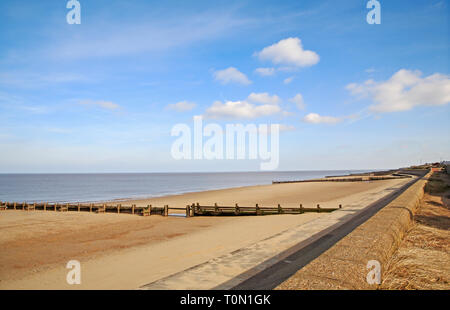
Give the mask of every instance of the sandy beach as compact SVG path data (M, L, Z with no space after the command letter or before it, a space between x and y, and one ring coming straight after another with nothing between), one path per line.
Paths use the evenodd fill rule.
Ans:
M220 205L234 206L236 202L241 206L254 206L257 202L260 207L276 206L279 202L283 207L298 207L300 203L305 207L315 207L318 203L325 208L336 208L340 203L344 204L352 201L347 198L351 195L360 193L373 188L386 186L382 181L375 181L373 182L361 182L323 183L319 182L305 183L291 183L240 187L234 188L190 193L145 199L133 200L124 201L128 204L135 204L138 206L146 206L150 204L153 206L162 206L166 204L172 207L184 207L188 204L199 203L202 205L212 205L216 203Z
M154 216L146 217L122 214L95 214L71 212L66 213L35 211L0 211L0 289L134 289L144 284L186 269L218 256L231 252L328 214L322 213L308 213L300 215L286 215L239 217L203 217L187 218ZM151 204L155 206L166 204L175 207L183 207L191 203L230 205L238 203L242 206L249 205L272 206L279 203L283 206L297 206L301 203L306 207L320 203L323 208L341 205L345 206L390 187L406 183L407 179L369 182L327 183L299 183L256 186L193 193L126 202L141 205ZM80 260L82 268L82 285L71 286L66 283L66 263L72 259Z

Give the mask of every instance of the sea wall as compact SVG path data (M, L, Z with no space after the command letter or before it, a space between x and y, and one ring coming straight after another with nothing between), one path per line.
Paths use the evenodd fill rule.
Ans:
M411 186L402 194L349 234L317 258L301 269L295 274L280 285L277 289L377 289L377 284L368 284L367 277L370 270L367 265L369 261L378 261L381 268L381 280L387 262L397 248L412 223L414 214L424 194L424 187L431 172L427 174Z

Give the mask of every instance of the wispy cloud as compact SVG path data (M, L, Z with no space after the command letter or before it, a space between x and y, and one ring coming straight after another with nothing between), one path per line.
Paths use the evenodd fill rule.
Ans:
M261 76L270 76L274 74L276 70L274 69L276 68L257 68L256 70L255 68L255 72Z
M120 106L117 104L110 101L106 101L100 100L96 101L90 100L83 100L78 103L81 105L95 106L108 110L115 110L119 108Z
M174 104L168 104L167 107L168 109L180 112L190 111L196 107L196 104L192 102L185 101L181 101Z
M80 74L68 73L58 72L60 73L35 73L14 71L12 72L6 72L0 73L0 85L10 86L22 88L39 88L45 86L56 84L70 83L77 82L89 82L93 80L85 76Z
M237 18L226 12L221 15L210 12L189 16L166 17L164 21L160 19L148 22L120 23L98 23L84 31L80 30L76 36L69 36L61 42L52 45L51 49L46 52L53 57L74 59L75 58L111 57L159 51L180 46L185 46L202 40L213 39L228 34L233 30L251 23L249 19Z
M283 124L279 124L279 132L288 132L295 131L296 129L294 126L290 125ZM257 127L256 129L257 133L265 135L270 135L271 133L271 126L268 126L264 127Z
M20 109L33 114L46 114L49 112L49 108L45 106L19 106Z
M285 84L289 84L293 81L294 77L292 76L290 77L289 77L283 80L284 85Z
M49 127L45 128L46 131L51 133L60 134L70 134L74 131L73 130L66 128L52 127Z
M300 110L304 110L305 108L304 100L302 95L299 92L298 94L293 97L294 98L289 99L289 102L296 104L297 108Z

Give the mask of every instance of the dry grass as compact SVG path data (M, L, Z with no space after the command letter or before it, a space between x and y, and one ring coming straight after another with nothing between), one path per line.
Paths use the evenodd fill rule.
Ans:
M445 192L449 190L450 188L450 184L448 180L448 175L442 172L435 172L429 179L425 187L425 192L429 193L430 194L440 194Z
M446 290L450 289L450 208L448 201L450 177L442 172L435 172L430 178L425 190L426 191L420 207L414 217L414 223L396 253L389 262L385 273L381 289L417 289Z

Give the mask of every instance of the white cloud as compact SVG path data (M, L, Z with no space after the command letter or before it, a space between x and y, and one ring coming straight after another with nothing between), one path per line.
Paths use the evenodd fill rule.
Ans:
M413 71L401 69L386 81L376 82L372 80L368 80L361 84L351 83L346 87L352 95L368 98L374 102L369 108L372 112L389 112L406 111L418 106L436 106L448 104L450 101L450 76L438 73L422 78L420 71Z
M180 102L173 104L169 104L168 103L167 108L173 110L180 112L188 111L193 109L196 105L195 103L186 101L180 101Z
M237 83L245 85L251 84L251 82L247 77L247 76L235 68L234 67L230 67L228 68L223 70L215 71L214 74L214 78L219 81L223 84L233 83Z
M313 51L303 49L302 43L299 38L289 38L278 41L279 42L265 48L261 51L256 53L260 60L268 60L278 65L288 65L298 67L303 67L310 66L314 65L318 63L320 58L318 54Z
M284 79L283 83L285 84L289 84L293 81L294 77L289 77L285 79Z
M278 104L282 101L281 100L277 95L273 95L271 96L266 92L264 93L251 93L248 97L248 101L255 102L253 103L270 104Z
M310 113L304 117L303 120L305 122L315 124L319 124L323 123L328 124L334 124L338 123L342 121L342 118L327 116L322 116L316 113Z
M305 109L305 105L304 102L303 97L300 93L293 97L294 98L289 99L290 102L295 103L298 109L301 110Z
M97 106L104 109L113 110L118 109L120 106L117 104L110 101L104 101L100 100L98 101L86 100L82 100L84 101L80 101L79 104L84 105L90 105Z
M264 94L252 94L248 96L261 101L258 102L267 100L271 101L270 103L256 104L254 100L252 104L249 99L240 101L227 101L223 103L219 101L214 102L212 106L207 109L205 113L205 118L216 119L241 119L239 118L249 119L273 115L278 114L283 112L279 105L273 102L280 100L277 96L271 96Z
M254 71L257 73L262 76L270 76L274 74L275 73L275 69L273 68L258 68Z

